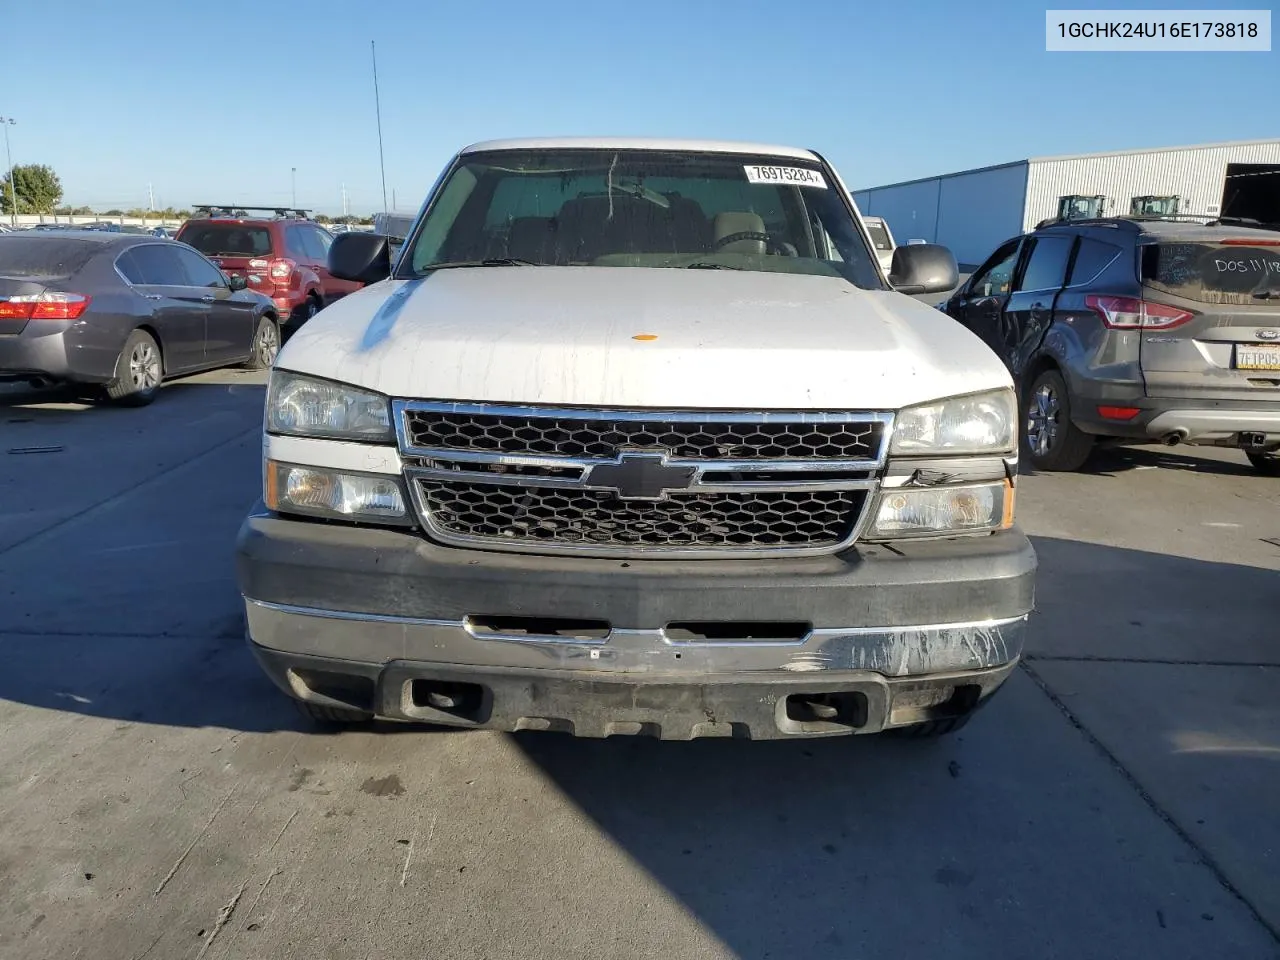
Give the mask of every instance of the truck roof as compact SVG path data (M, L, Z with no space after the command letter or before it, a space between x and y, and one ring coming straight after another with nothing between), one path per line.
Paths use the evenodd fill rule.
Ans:
M546 149L607 149L715 152L773 156L817 162L819 158L810 150L793 147L732 141L630 137L549 137L490 140L472 144L461 151L463 155L482 151Z

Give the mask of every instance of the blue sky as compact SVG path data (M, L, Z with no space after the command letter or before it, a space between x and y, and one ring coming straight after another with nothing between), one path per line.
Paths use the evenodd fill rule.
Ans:
M50 163L62 177L67 203L145 207L150 182L159 206L200 202L289 203L291 166L297 168L297 202L324 212L338 212L343 182L354 213L382 208L369 44L377 40L388 187L402 210L416 207L454 150L477 139L528 135L595 134L709 137L795 144L822 150L853 189L1031 156L1280 136L1280 53L1153 54L1044 52L1044 4L1008 3L701 0L491 2L282 0L204 4L146 0L7 3L0 73L0 114L18 119L11 131L15 163ZM1198 0L1194 9L1263 6ZM1171 8L1130 1L1126 8Z

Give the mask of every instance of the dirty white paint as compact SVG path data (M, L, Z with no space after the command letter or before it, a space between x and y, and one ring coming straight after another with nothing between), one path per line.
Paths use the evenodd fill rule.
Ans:
M378 445L320 439L274 436L264 437L264 454L267 459L306 466L325 466L335 469L378 474L399 474L402 469L401 459L394 446Z
M383 282L336 302L301 329L280 352L277 366L375 390L394 397L521 403L683 408L883 410L1011 384L1009 373L993 352L976 336L939 311L893 291L864 291L837 277L737 271L686 271L660 268L543 266L439 271L425 280ZM654 341L635 341L637 333L657 335Z

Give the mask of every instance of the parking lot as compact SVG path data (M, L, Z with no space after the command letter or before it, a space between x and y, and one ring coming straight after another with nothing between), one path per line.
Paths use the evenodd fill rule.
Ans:
M1279 954L1280 716L1276 615L1280 612L1280 485L1251 471L1240 454L1144 448L1106 453L1084 474L1024 476L1018 510L1042 558L1033 639L1022 670L961 735L933 744L862 738L793 742L575 740L554 734L507 735L393 727L330 736L311 731L250 661L232 566L232 539L259 486L262 375L223 371L173 383L145 410L110 409L11 391L0 405L0 883L0 957L18 958L723 957L1271 957Z

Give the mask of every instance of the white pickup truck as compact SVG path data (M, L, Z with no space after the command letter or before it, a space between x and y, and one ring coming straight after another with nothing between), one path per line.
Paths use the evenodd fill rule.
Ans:
M252 650L269 676L316 720L343 723L380 718L481 728L555 730L590 736L794 738L883 731L934 736L960 727L1015 668L1033 601L1035 553L1014 523L1018 413L1005 365L968 330L910 296L955 287L955 258L937 245L899 247L887 278L838 173L811 150L715 142L571 138L488 142L464 149L448 165L392 266L385 237L351 232L334 240L330 272L369 285L326 309L283 346L270 377L265 421L263 498L242 525L236 557Z

